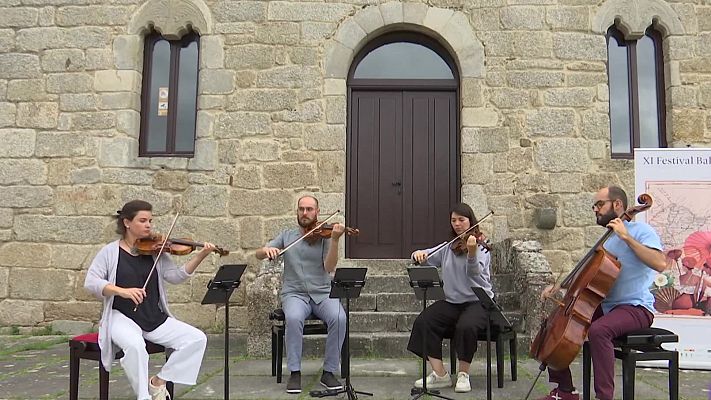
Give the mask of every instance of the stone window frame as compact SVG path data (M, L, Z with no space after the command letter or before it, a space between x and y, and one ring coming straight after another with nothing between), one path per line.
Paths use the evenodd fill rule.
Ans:
M641 146L640 113L639 109L640 101L638 93L639 86L638 71L639 60L636 48L638 40L627 40L617 25L613 25L608 30L606 37L608 45L608 61L609 59L609 40L615 40L626 48L627 64L626 72L628 77L627 91L628 95L628 111L626 117L630 128L627 133L630 146L628 152L615 152L611 145L611 159L634 159L634 149ZM658 114L658 127L657 148L667 148L665 89L663 40L663 35L653 23L647 29L644 36L652 39L654 47L654 55L656 95L656 99ZM615 134L612 128L612 115L610 115L610 142ZM610 102L613 98L612 85L608 84ZM610 65L609 61L607 67L609 76Z
M188 151L176 151L175 146L177 131L177 106L181 95L179 79L177 75L180 70L180 49L197 42L198 50L198 67L197 74L194 78L197 84L199 77L200 41L200 35L191 29L183 35L180 39L172 40L165 37L159 32L152 30L144 37L143 85L141 93L141 109L146 111L153 93L150 89L151 78L153 65L152 64L153 46L160 41L168 41L171 53L168 69L170 74L169 85L168 107L165 150L148 152L147 147L151 132L148 128L148 113L142 112L141 117L139 140L139 157L194 157L195 148L197 113L197 93L196 89L194 102L195 108L195 118L192 131L192 149Z
M636 40L644 36L649 26L653 26L660 33L663 47L667 47L667 51L663 51L663 86L665 94L671 93L682 86L680 72L680 52L668 51L668 48L684 40L686 32L680 17L669 4L662 0L631 1L627 0L607 0L597 11L591 22L591 28L593 32L606 36L609 28L613 26L617 27L624 36L625 40ZM664 99L665 117L665 132L664 143L668 144L673 143L672 136L673 96L668 96Z
M227 90L218 91L210 88L205 83L216 77L221 78L232 73L224 69L224 51L223 40L219 35L215 35L211 12L203 0L149 0L138 8L132 16L124 34L115 36L112 46L115 70L100 71L100 73L125 83L125 76L131 77L129 85L123 84L123 90L130 90L135 97L135 104L140 104L143 61L144 36L151 29L155 29L168 38L178 38L191 29L200 35L200 47L198 97L195 150L193 158L179 157L139 157L140 108L130 108L117 117L121 120L121 137L102 139L100 154L106 154L107 161L103 163L105 167L115 167L144 168L148 167L180 169L191 171L216 171L218 164L217 142L212 131L216 116L214 109L205 106L207 97L214 98L231 94L234 90L234 84ZM110 155L121 154L118 158Z

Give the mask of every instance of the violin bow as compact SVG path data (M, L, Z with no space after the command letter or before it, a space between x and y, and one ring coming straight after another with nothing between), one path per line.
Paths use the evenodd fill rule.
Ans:
M328 221L337 215L341 210L337 210L327 218L321 222L315 227L309 231L280 251L276 258L280 257L282 255L289 249L307 237L312 233L320 228Z
M431 257L431 256L450 245L455 241L461 238L468 233L478 226L484 221L493 215L495 212L491 211L487 214L476 223L471 226L466 230L460 234L456 236L448 242L444 242L438 246L429 253L427 254L427 258ZM418 264L420 263L415 263Z
M142 288L144 291L146 287L158 262L165 248L165 246L176 223L180 212L177 211L168 232L163 241L159 250L158 254L155 259L152 267L146 280ZM138 303L134 308L134 312L138 309Z

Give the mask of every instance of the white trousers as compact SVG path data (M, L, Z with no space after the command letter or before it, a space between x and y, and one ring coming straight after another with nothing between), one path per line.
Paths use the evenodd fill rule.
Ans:
M148 370L149 355L146 351L144 339L174 350L157 376L161 379L176 383L190 385L195 385L207 343L207 337L203 332L188 324L170 317L156 329L150 332L145 332L132 320L117 310L111 310L111 337L114 344L123 350L124 356L119 360L122 366L138 400L151 400L147 386L149 381Z

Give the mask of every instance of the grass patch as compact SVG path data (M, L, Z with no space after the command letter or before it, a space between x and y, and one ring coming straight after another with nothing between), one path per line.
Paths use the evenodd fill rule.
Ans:
M46 338L46 337L39 341L32 341L23 343L5 348L0 350L0 357L21 352L35 350L45 350L51 347L61 343L65 343L69 340L69 336L57 336L52 338Z

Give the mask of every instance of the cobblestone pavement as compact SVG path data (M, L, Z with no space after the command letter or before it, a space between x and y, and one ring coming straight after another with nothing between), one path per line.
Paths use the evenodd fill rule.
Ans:
M67 336L0 336L0 399L67 399L69 374ZM313 359L304 361L302 368L304 392L300 395L290 395L285 392L286 375L280 385L272 375L269 359L246 359L239 350L230 351L230 399L309 399L308 390L321 388L318 381L322 361ZM410 388L420 372L420 362L415 357L404 359L354 359L352 363L352 384L355 389L374 393L373 399L409 399ZM223 348L220 335L211 336L197 386L176 385L176 399L222 399L224 391L224 373ZM523 358L518 365L518 381L512 382L507 368L504 388L496 388L495 365L492 399L524 399L538 371L537 362ZM638 368L636 378L636 398L645 400L668 399L667 373L665 369ZM711 371L693 370L681 370L679 398L685 400L708 400ZM444 389L441 393L454 399L486 399L485 362L477 358L471 366L473 392L462 394L454 393L452 389ZM98 399L98 365L94 361L82 360L79 399ZM110 399L132 399L132 392L118 363L110 373ZM534 388L532 400L548 392L547 376L543 374ZM160 354L151 357L151 369L156 372L162 361ZM621 398L621 368L617 365L617 397ZM576 382L580 382L581 364L576 362L573 368ZM359 396L363 400L369 397Z

